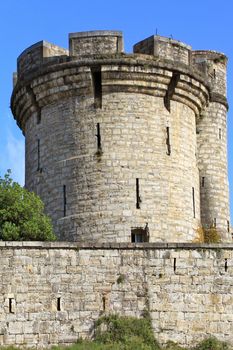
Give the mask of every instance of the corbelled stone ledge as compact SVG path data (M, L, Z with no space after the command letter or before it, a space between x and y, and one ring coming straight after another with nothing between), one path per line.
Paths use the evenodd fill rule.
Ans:
M13 248L38 249L74 249L86 250L84 249L93 250L103 249L106 250L111 249L128 250L146 250L169 249L182 249L187 250L192 249L196 250L201 249L212 249L210 250L222 249L233 250L233 243L213 243L209 244L205 243L165 243L161 242L155 243L107 243L90 243L62 242L49 242L33 241L35 242L27 241L18 242L16 241L0 241L0 249L6 248L15 249Z

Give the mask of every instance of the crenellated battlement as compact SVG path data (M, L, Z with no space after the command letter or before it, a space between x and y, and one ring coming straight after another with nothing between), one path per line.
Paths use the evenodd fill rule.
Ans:
M226 97L226 77L227 61L227 57L222 53L214 51L207 51L199 50L192 52L192 64L196 67L202 72L208 76L211 81L211 87L210 91L212 95L217 94Z
M126 64L135 60L139 62L146 60L146 62L140 64L169 68L173 71L175 70L183 72L203 83L208 89L212 100L216 99L221 101L227 105L226 98L226 67L227 59L225 55L214 51L192 51L191 46L176 40L156 35L154 35L141 41L134 45L133 50L133 54L124 54L123 35L121 31L103 31L93 31L73 33L69 33L69 50L60 47L45 41L41 41L31 46L22 52L17 61L17 73L14 77L14 85L16 85L17 77L20 77L20 81L29 79L39 72L48 71L50 66L51 71L59 69L56 65L67 63L68 67L74 61L76 66L82 63L89 62L89 66L98 64L101 65L103 60L109 59L113 61L117 58L120 64L125 60Z
M25 73L29 71L32 71L37 69L44 64L48 63L50 58L50 61L56 57L62 58L63 57L69 56L69 51L58 46L44 41L40 41L25 50L20 55L17 60L17 71L18 77L22 78Z
M176 62L182 63L186 65L190 65L191 61L192 48L188 45L176 40L170 38L154 35L150 37L145 39L134 45L134 53L140 53L149 55L153 55L157 57Z
M99 54L107 54L122 53L124 49L123 44L123 37L121 31L110 31L102 30L100 31L93 31L73 33L69 33L69 52L70 56L85 56Z

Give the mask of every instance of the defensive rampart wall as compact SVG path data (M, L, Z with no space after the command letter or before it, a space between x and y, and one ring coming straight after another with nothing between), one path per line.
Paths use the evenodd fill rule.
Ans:
M157 244L116 244L89 245L70 243L10 242L0 242L0 345L33 346L46 346L56 344L68 344L82 337L92 337L94 330L94 321L104 314L114 313L141 317L146 310L150 312L155 335L162 344L170 339L183 345L195 343L209 334L233 343L233 245Z

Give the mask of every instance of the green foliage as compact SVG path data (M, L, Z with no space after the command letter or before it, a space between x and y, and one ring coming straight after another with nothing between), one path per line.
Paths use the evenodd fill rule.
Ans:
M68 347L53 347L52 350L122 350L123 348L118 344L102 344L94 342L86 341L88 340L84 340L82 341L78 341L78 343Z
M132 317L120 317L116 315L102 316L96 323L96 332L95 341L100 343L109 344L124 344L124 349L136 349L148 350L152 349L156 350L161 348L156 340L155 340L152 328L150 319L144 318L139 319Z
M230 348L228 344L224 342L222 342L213 337L206 339L199 343L194 349L195 350L230 350Z
M168 341L170 342L167 342L165 347L162 349L167 350L187 350L189 349L180 346L174 342L172 341Z
M81 340L77 342L78 343L66 348L64 349L68 350L159 350L157 349L164 350L187 350L189 349L180 346L174 342L170 341L163 347L159 347L157 341L155 345L150 345L146 344L144 340L139 336L132 336L123 341L117 342L107 343L92 341ZM204 340L195 347L190 347L189 350L231 350L232 348L224 342L219 341L214 338L209 338ZM53 350L64 350L63 347L54 347Z
M204 233L204 243L220 243L221 241L221 237L219 233L216 228L217 227L211 226L209 228L205 228L203 229Z
M220 243L221 241L221 236L216 227L212 225L208 227L205 227L199 226L196 230L197 235L195 239L194 240L195 243Z
M117 319L117 325L114 332L119 329L121 333L120 337L114 335L114 337L110 336L107 342L103 339L95 340L94 341L79 339L76 344L67 347L61 346L53 346L51 350L160 350L223 350L232 350L232 347L227 343L220 341L213 337L205 339L194 347L184 348L170 340L164 347L159 346L157 341L153 338L153 341L149 340L149 341L145 338L149 331L149 337L151 337L151 327L148 323L149 320L137 319L130 317L107 316L109 317L103 317L97 322L98 326L97 327L113 322L114 326ZM5 350L18 350L15 346L1 348ZM136 325L135 333L138 332L138 334L133 334L133 330L130 328ZM125 336L122 336L122 327L125 327ZM142 329L138 327L142 324ZM113 341L109 341L111 337Z
M204 243L204 230L202 226L198 226L198 228L196 230L196 234L197 234L194 240L192 241L195 243Z
M117 279L117 284L120 284L124 282L125 280L125 275L122 274L121 273Z
M217 57L214 59L214 63L217 63L215 64L220 63L226 63L226 61L227 61L225 56L224 55L220 55L222 56Z
M10 172L9 169L4 178L0 178L0 239L13 241L14 240L24 241L29 240L33 241L38 240L43 241L45 240L52 241L56 238L53 232L51 221L44 213L44 205L40 198L34 193L28 191L12 180L10 176Z

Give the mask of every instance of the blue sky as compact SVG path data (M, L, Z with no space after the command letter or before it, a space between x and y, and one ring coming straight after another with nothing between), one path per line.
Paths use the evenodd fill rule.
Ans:
M8 168L12 169L12 176L17 181L24 185L24 139L13 118L9 107L12 88L12 74L16 69L16 58L26 48L32 44L43 39L66 48L68 47L68 33L81 31L103 29L124 31L125 52L131 52L133 44L157 32L159 35L168 36L172 35L174 39L180 40L190 45L195 49L208 49L223 52L229 57L228 72L228 97L230 108L228 115L228 144L229 176L231 200L231 216L233 222L233 155L231 151L233 144L233 29L232 21L233 0L145 0L141 1L135 0L91 0L87 1L71 0L1 0L0 5L0 43L1 47L0 64L1 69L0 78L0 176L4 174Z

